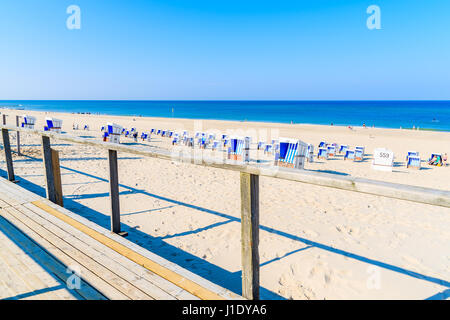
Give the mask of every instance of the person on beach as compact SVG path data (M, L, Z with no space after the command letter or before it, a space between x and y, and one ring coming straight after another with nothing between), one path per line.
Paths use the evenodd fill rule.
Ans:
M444 166L447 166L448 165L447 160L448 162L448 158L447 153L444 153L443 157L442 158Z

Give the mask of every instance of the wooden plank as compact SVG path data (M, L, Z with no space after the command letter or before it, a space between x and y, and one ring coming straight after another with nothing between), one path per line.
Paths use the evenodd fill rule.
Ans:
M62 207L63 207L63 196L62 187L61 176L60 167L59 154L57 150L51 149L52 166L53 172L54 181L55 195L55 203Z
M121 234L120 213L119 188L118 166L117 155L117 151L113 150L108 150L109 173L110 193L111 215L111 232L118 234ZM122 235L126 236L126 233L122 233Z
M86 271L96 276L110 285L111 288L115 288L119 294L118 296L124 295L120 299L151 299L151 297L146 294L118 276L113 272L104 267L96 261L64 240L58 237L46 229L41 225L35 221L34 221L18 210L13 210L10 207L9 212L29 227L47 241L77 262L73 265L81 267L84 271L80 274L84 275Z
M63 214L60 212L40 201L35 201L33 204L51 214L66 222L100 242L123 255L138 264L146 268L198 297L207 300L222 300L223 297L207 289L169 269L145 257L112 239L92 229L72 218Z
M53 275L59 279L64 283L66 282L69 276L64 265L59 261L57 260L30 238L25 235L25 234L9 221L6 218L16 221L7 211L0 211L0 227L5 234L16 243L19 244L22 249L43 267L47 269ZM74 294L89 300L96 299L104 300L105 297L95 290L82 279L80 289L69 290ZM28 230L28 228L22 225L22 227Z
M135 273L128 268L132 262L129 259L124 267L115 257L110 257L103 253L101 249L105 246L91 238L86 236L83 240L79 239L81 232L42 210L32 205L17 209L55 235L90 257L106 268L145 293L154 299L170 300L175 298L160 288L141 277L141 275ZM57 220L58 225L49 220Z
M15 178L13 164L11 151L9 135L9 131L6 129L2 129L2 133L3 143L4 147L5 159L7 166L8 180L14 182Z
M109 299L128 300L130 298L118 290L102 278L95 274L71 256L70 248L66 245L57 247L46 238L47 234L43 234L41 229L39 233L34 230L36 226L28 221L24 222L21 220L26 220L13 208L9 208L5 210L4 217L8 219L13 224L40 246L66 266L75 266L79 267L81 274L81 278L87 283L103 295Z
M241 204L241 248L242 270L242 292L244 297L248 299L255 300L259 299L260 284L259 261L259 252L258 248L259 244L259 176L246 173L240 173L240 180Z
M86 139L65 134L59 134L48 132L44 132L34 129L19 128L20 131L47 137L53 137L63 141L81 144L87 146L94 146L100 149L112 150L137 155L165 160L186 162L208 167L217 168L236 171L286 180L362 193L427 204L446 207L450 207L450 191L419 187L392 183L340 175L311 171L287 168L256 166L212 157L201 154L194 154L182 153L175 155L169 152L140 149L134 147L123 145ZM4 125L0 127L12 130L18 130L16 128Z
M85 218L78 215L64 208L59 207L53 203L45 199L37 203L39 207L43 205L54 209L61 214L59 215L55 212L46 211L64 221L72 225L76 228L84 232L80 225L84 226L102 235L106 238L118 243L161 266L171 270L177 273L181 276L194 282L204 288L218 295L224 299L237 300L241 300L244 298L236 294L205 279L159 256L132 242L120 236L110 232ZM37 204L34 201L33 204Z
M68 235L64 236L60 234L57 235L64 239L70 238L70 243L74 244L80 241L93 247L88 250L96 249L96 252L90 251L89 255L95 257L99 255L104 256L112 260L112 261L104 261L108 264L108 268L115 270L116 265L113 263L120 264L119 268L125 268L135 276L140 277L155 285L172 296L178 299L185 299L194 300L199 298L192 295L187 292L139 265L106 246L103 245L82 232L54 216L37 207L32 204L25 204L23 208L27 208L66 232ZM171 299L167 295L161 296L154 293L150 295L156 299ZM94 241L96 245L91 245ZM147 290L151 290L151 285Z
M32 193L7 180L3 179L0 178L0 192L3 192L8 198L13 199L15 203L19 203L22 204L24 203L40 199L42 198L37 195Z

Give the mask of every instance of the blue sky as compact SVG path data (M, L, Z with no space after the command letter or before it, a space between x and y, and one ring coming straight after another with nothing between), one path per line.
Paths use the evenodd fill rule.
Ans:
M444 0L419 1L415 0L317 0L303 1L227 0L191 1L59 0L1 0L0 8L0 99L204 99L255 100L404 99L450 99L450 1ZM74 4L81 8L81 30L70 30L66 28L67 7ZM381 8L381 30L369 30L366 25L367 7L374 4Z

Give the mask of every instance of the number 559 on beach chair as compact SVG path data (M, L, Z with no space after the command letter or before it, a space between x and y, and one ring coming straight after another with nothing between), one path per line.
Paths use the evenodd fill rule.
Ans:
M280 137L279 151L275 153L275 165L279 166L299 169L303 169L308 148L307 144L299 140L289 139L281 139Z

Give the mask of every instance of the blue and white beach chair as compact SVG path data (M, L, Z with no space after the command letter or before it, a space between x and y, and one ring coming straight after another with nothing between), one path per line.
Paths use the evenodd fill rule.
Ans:
M123 129L122 126L119 125L114 123L108 123L107 126L107 130L108 136L106 137L108 142L115 143L120 143L120 136Z
M327 148L327 152L328 156L334 157L336 153L336 146L332 145L328 145Z
M231 160L243 161L244 142L244 138L240 137L231 137L230 139L228 151L228 158Z
M317 158L319 159L323 159L327 160L328 158L328 149L324 147L321 147L318 149L318 153Z
M365 148L360 146L356 146L358 147L355 147L355 156L354 161L363 161L364 159L365 152Z
M23 128L34 129L35 123L36 122L36 118L32 116L24 115L23 117L23 121L21 125Z
M62 120L54 118L47 118L49 117L45 118L47 126L47 131L55 132L57 133L61 133L62 122L63 122ZM45 128L44 129L45 131Z
M214 140L211 146L212 151L213 150L215 150L219 149L219 148L221 144L221 142L217 140Z
M341 154L345 154L346 152L349 148L349 146L347 145L341 145L339 149L339 153Z
M318 147L321 148L326 148L328 144L329 143L324 142L326 141L322 141L320 142Z
M347 149L344 156L344 160L354 160L355 158L355 150L353 150Z
M292 168L303 169L308 146L307 144L299 140L289 139L280 139L279 147L279 151L275 155L275 165Z
M307 161L311 163L314 161L314 145L312 144L308 144L307 147Z
M411 168L420 170L421 168L421 160L419 156L415 155L411 155L407 157L407 168Z

